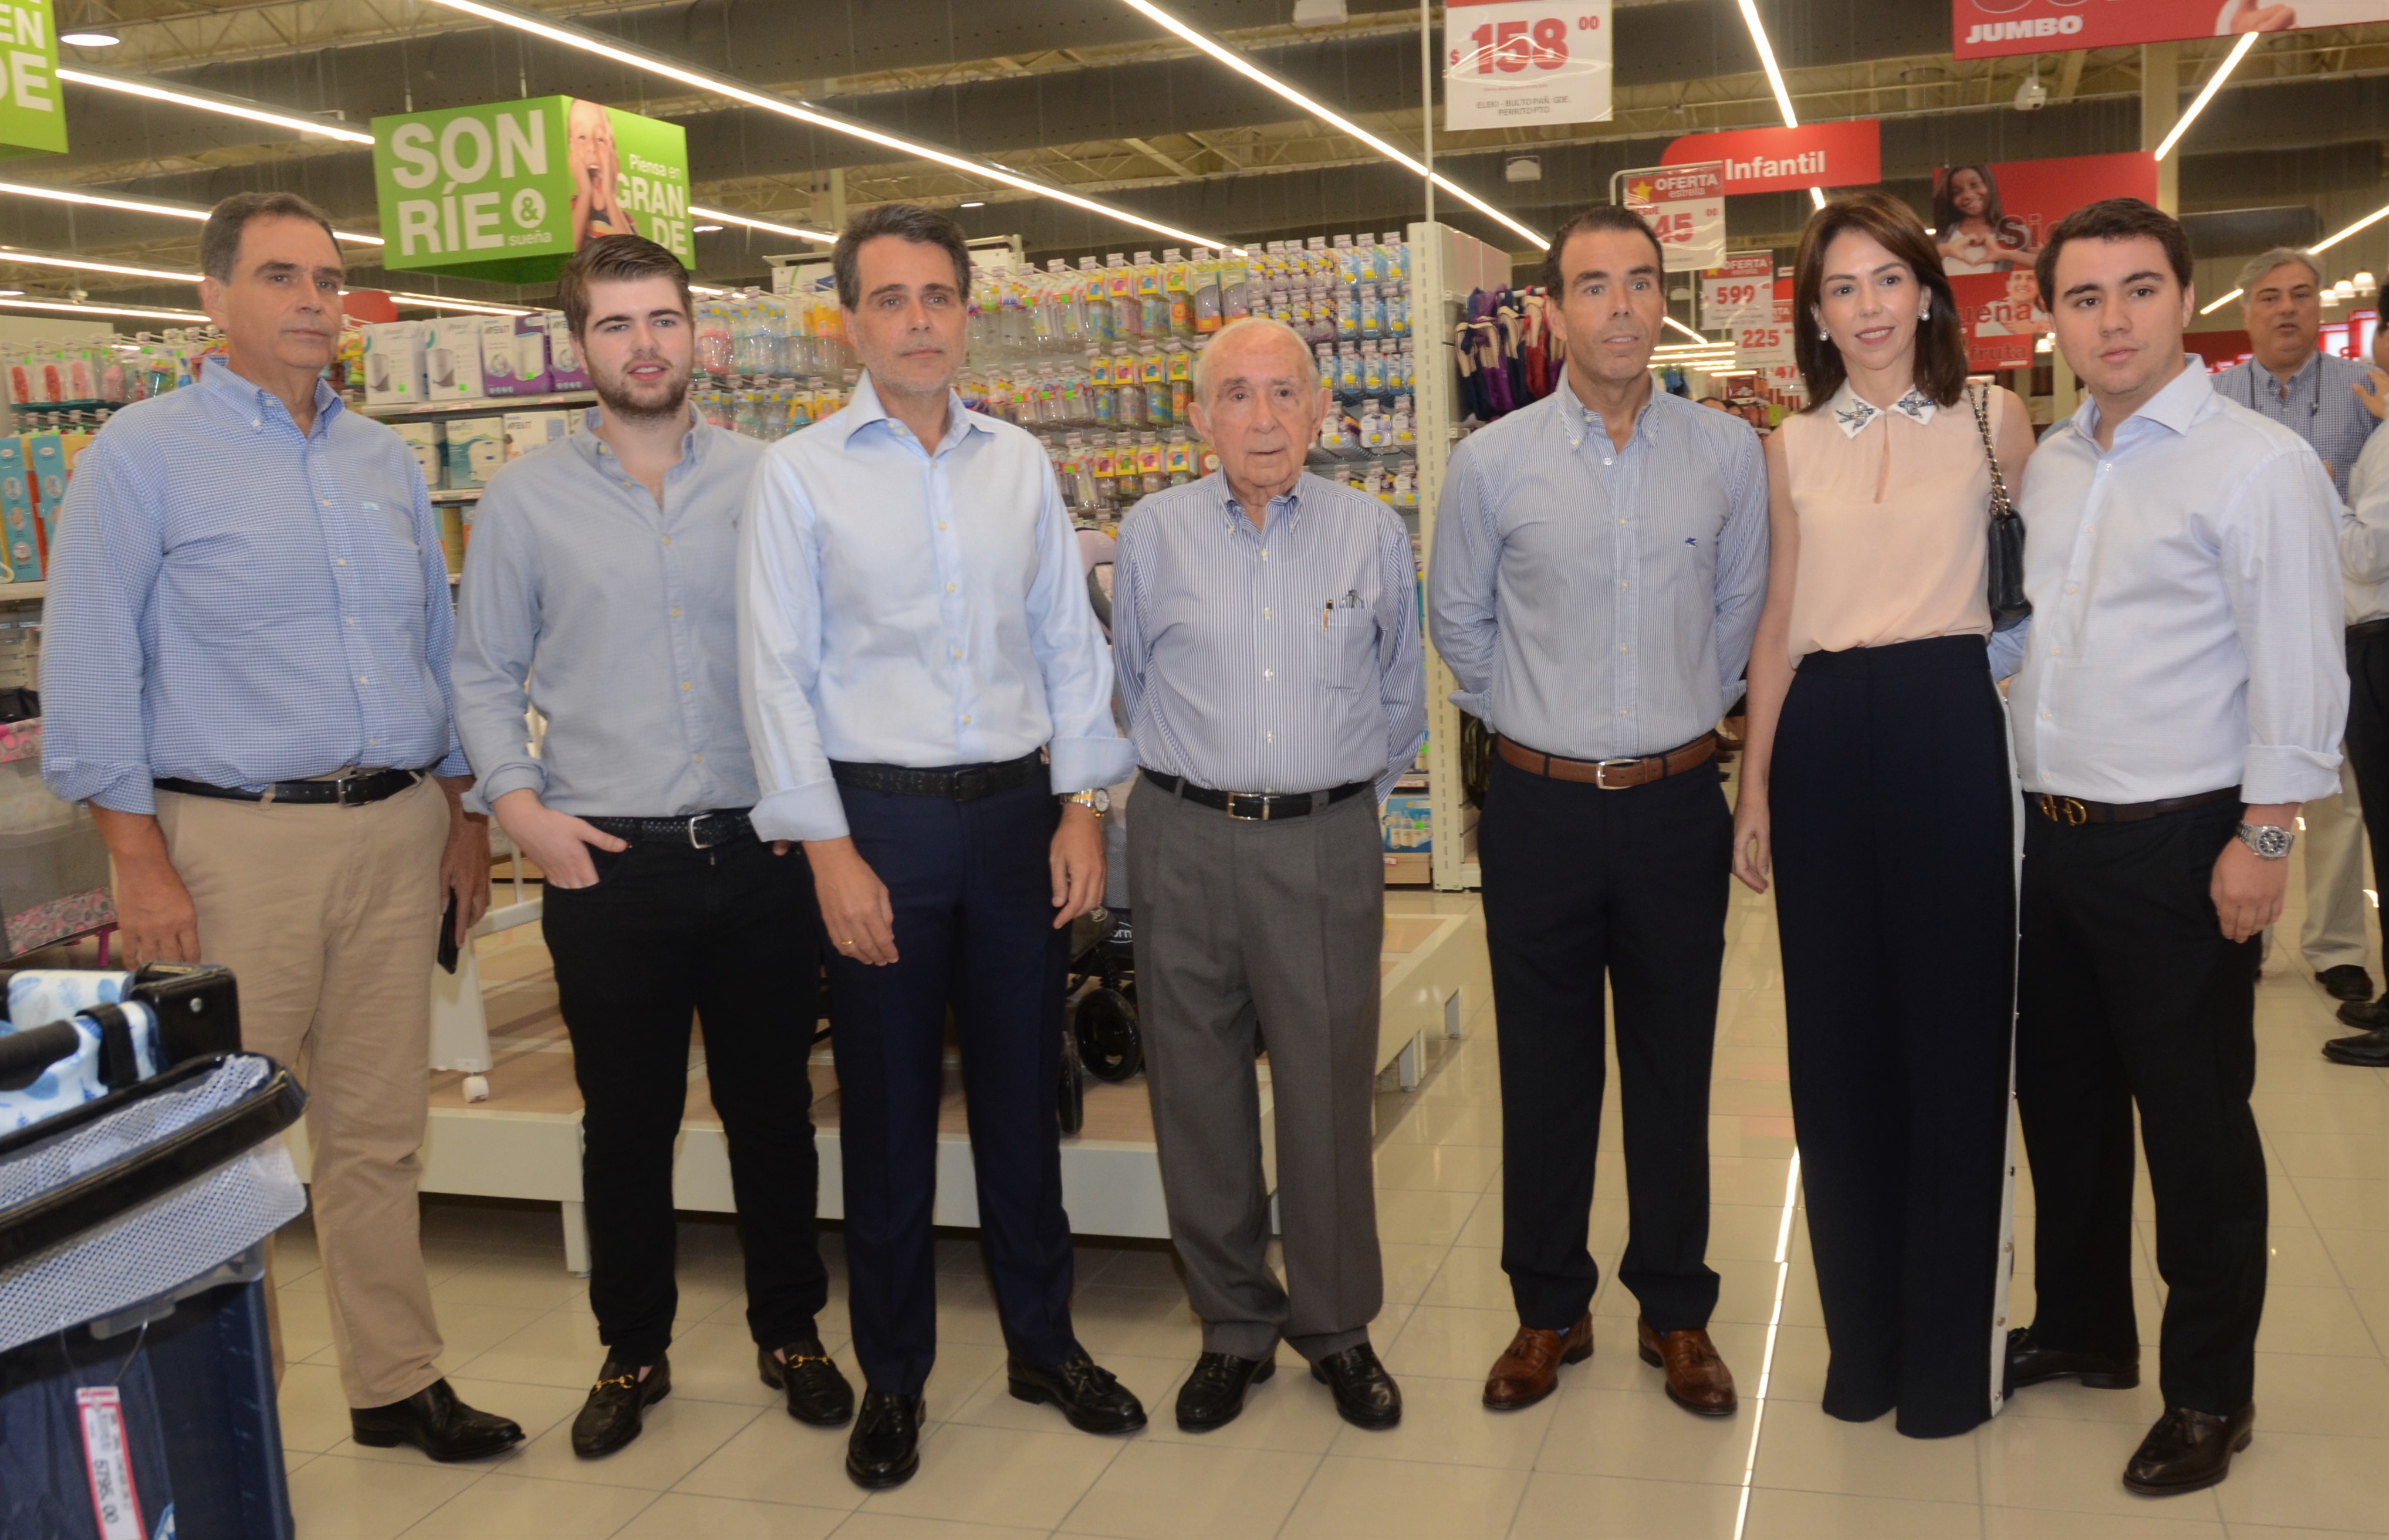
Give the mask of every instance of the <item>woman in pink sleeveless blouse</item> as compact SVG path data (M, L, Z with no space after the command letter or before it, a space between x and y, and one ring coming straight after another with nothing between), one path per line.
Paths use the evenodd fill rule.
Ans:
M2012 789L1993 666L1986 567L1990 478L1978 403L2010 488L2017 487L2033 442L2025 408L2007 390L1966 381L1963 335L1939 255L1915 214L1887 194L1865 193L1832 204L1810 219L1795 264L1795 347L1812 403L1768 440L1772 541L1770 583L1748 672L1748 740L1736 815L1736 876L1763 892L1773 866L1786 1000L1789 1074L1811 1236L1832 1355L1822 1403L1829 1415L1866 1421L1896 1408L1899 1432L1923 1437L1960 1434L1990 1416L1999 1389L1997 1315L2013 979Z

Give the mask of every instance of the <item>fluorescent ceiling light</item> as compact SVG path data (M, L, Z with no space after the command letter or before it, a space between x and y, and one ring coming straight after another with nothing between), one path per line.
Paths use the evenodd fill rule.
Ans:
M443 297L396 291L384 291L394 303L400 305L498 315L518 316L532 313L528 308L492 303L448 299Z
M1167 31L1344 134L1352 136L1514 232L1535 247L1546 246L1550 237L1514 219L1373 134L1257 65L1244 56L1145 0L1121 0L1125 4ZM1200 243L1217 247L1216 240Z
M57 70L57 78L70 83L226 115L367 146L374 143L373 134L313 118L276 111L241 98L191 87L179 86L134 75L103 73L61 65Z
M1739 0L1739 7L1786 128L1795 128L1799 125L1787 85L1772 49L1770 40L1756 7L1756 0ZM1809 191L1813 207L1820 211L1825 207L1825 199L1820 186L1810 186Z
M35 253L0 248L0 262L19 263L106 273L169 281L198 282L202 275L197 273L179 272Z
M575 25L552 21L533 11L486 0L428 0L435 4L703 91L820 128L872 143L904 156L930 160L977 177L997 182L1190 244L1222 248L1229 243L1156 222L1133 212L953 152L870 127L738 83L730 78L680 63Z
M2231 300L2241 296L2243 292L2242 288L2236 287L2202 307L2198 313L2204 315L2211 313Z
M2154 153L2154 159L2162 161L2184 134L2198 116L2217 94L2229 77L2262 35L2255 31L2242 33L2222 64L2166 134Z
M202 222L210 216L210 210L204 208L91 193L68 188L0 181L0 193ZM339 240L378 246L385 244L381 236L335 228L334 234Z
M2319 252L2332 247L2367 228L2389 215L2389 204L2360 219L2309 248L2310 252Z
M1820 186L1812 186L1808 189L1814 209L1820 210L1825 207L1826 200Z
M692 226L693 233L718 233L724 227L721 223L709 223L696 224Z
M746 227L815 242L831 243L837 237L832 233L778 223L692 204L688 211L692 216L738 224Z
M688 286L692 293L709 297L724 295L731 291L691 283Z
M1715 340L1706 337L1670 315L1664 318L1667 325L1703 345L1712 345Z
M984 206L984 200L962 200L958 206L964 208L977 208Z
M68 45L83 47L106 47L118 45L121 40L111 33L94 31L76 31L61 34L58 41Z
M57 313L104 315L134 318L206 323L210 318L201 312L164 309L116 307L36 300L0 296L0 306Z

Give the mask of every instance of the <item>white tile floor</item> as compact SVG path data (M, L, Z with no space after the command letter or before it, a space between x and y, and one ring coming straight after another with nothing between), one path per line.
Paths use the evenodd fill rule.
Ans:
M1990 1540L2278 1540L2316 1532L2389 1533L2389 1074L2328 1065L2315 1050L2341 1028L2295 957L2279 949L2258 996L2259 1116L2272 1175L2272 1286L2259 1352L2256 1439L2222 1488L2161 1502L2129 1496L2116 1476L2159 1405L2153 1378L2133 1394L2037 1386L1971 1437L1923 1444L1820 1413L1825 1346L1802 1220L1795 1208L1778 1267L1792 1146L1772 906L1737 891L1713 1087L1713 1263L1725 1280L1713 1334L1742 1383L1741 1413L1711 1422L1678 1411L1632 1350L1633 1300L1612 1282L1596 1300L1598 1351L1541 1406L1502 1417L1477 1405L1481 1377L1514 1326L1498 1262L1501 1121L1490 1010L1477 1011L1461 1040L1437 1044L1420 1091L1380 1090L1377 1171L1387 1301L1373 1336L1407 1395L1403 1427L1375 1435L1346 1427L1289 1353L1235 1425L1199 1439L1177 1432L1168 1409L1200 1339L1166 1248L1082 1243L1075 1313L1080 1338L1156 1414L1142 1436L1092 1439L1004 1394L997 1321L971 1241L940 1240L941 1350L918 1478L867 1497L840 1473L845 1435L795 1424L753 1377L734 1233L718 1220L684 1223L674 1392L627 1451L594 1464L570 1456L568 1425L602 1356L581 1282L562 1271L556 1218L538 1209L429 1203L426 1240L454 1381L468 1400L519 1419L531 1438L505 1459L459 1469L351 1444L304 1222L283 1249L282 1317L293 1360L281 1397L295 1505L304 1540L486 1535L930 1540L1085 1534L1156 1540L1266 1537L1964 1536ZM1605 1162L1591 1233L1606 1276L1627 1228L1614 1098L1603 1117ZM822 1330L849 1371L842 1271L832 1237L833 1295ZM2021 1189L2017 1318L2030 1318L2029 1186ZM2153 1343L2160 1303L2143 1204L2142 1337Z

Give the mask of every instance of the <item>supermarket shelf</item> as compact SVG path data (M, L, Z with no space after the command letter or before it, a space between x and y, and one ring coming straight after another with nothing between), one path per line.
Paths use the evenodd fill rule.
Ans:
M366 415L383 419L406 419L461 414L482 414L591 404L596 400L594 390L577 390L556 393L503 397L490 397L403 403L367 403L356 408Z
M35 580L0 584L0 604L24 603L41 601L45 597L46 581Z
M428 493L429 501L434 504L454 504L477 502L482 494L482 488L466 489L433 489Z

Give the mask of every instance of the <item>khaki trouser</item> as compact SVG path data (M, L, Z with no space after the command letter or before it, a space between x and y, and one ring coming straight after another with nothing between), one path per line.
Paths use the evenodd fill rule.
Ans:
M427 1125L430 974L441 910L440 866L450 819L444 793L428 780L394 797L359 808L257 804L160 792L157 811L170 857L196 906L200 957L235 972L245 1047L291 1066L309 1092L308 1132L313 1153L312 1198L344 1389L351 1406L377 1406L406 1398L441 1377L434 1361L442 1351L420 1254L417 1158Z

